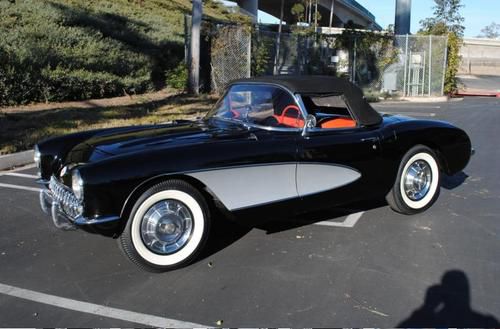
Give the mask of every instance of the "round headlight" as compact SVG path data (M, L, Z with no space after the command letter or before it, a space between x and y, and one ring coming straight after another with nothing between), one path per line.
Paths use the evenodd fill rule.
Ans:
M72 172L72 188L73 192L78 199L81 200L83 199L84 191L84 183L82 178L78 170L77 169Z
M40 168L41 154L39 150L38 145L35 145L34 148L34 162L37 167Z

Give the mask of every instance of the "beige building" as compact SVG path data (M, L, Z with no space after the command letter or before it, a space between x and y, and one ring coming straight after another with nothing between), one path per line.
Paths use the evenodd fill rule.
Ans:
M465 38L460 52L461 58L461 63L459 71L460 74L477 75L493 75L500 76L500 40L496 40L475 38Z

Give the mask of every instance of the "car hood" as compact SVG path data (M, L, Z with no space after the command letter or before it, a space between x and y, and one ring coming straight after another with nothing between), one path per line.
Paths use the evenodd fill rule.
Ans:
M65 157L65 164L84 163L94 162L107 158L134 152L147 151L160 148L169 148L218 141L230 138L232 139L248 135L248 129L237 125L218 125L201 122L186 122L162 125L129 127L120 129L110 129L102 130L91 137L74 146Z

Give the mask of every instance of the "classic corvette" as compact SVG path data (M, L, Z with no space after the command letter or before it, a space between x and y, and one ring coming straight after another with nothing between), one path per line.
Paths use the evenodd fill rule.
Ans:
M346 80L323 76L274 76L233 81L215 106L203 119L154 125L124 127L89 131L48 139L35 146L35 160L40 172L40 183L44 186L40 195L41 206L58 228L87 227L114 227L123 253L138 266L150 271L166 271L192 262L200 253L207 239L212 218L210 209L219 209L235 218L249 211L254 214L272 209L284 209L290 212L331 208L342 204L384 196L392 209L403 214L414 214L424 211L435 202L439 194L441 173L451 175L460 171L466 166L472 153L470 139L464 131L446 122L418 120L401 116L381 115L366 101L360 89Z

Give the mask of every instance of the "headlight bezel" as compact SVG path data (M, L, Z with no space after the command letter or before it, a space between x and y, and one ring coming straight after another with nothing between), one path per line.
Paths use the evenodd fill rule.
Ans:
M74 169L71 174L72 180L72 185L71 183L72 190L74 194L77 198L78 200L82 201L84 197L84 182L78 169Z
M41 165L41 154L38 145L35 145L34 148L34 157L33 159L36 166L40 169Z

